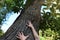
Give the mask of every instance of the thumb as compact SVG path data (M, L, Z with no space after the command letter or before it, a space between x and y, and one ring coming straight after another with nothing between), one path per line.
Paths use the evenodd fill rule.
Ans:
M30 36L28 35L25 37L28 38Z

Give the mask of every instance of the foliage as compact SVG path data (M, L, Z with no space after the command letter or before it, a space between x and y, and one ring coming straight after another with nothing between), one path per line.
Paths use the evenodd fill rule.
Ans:
M4 5L4 0L0 0L0 10Z
M50 39L48 40L56 40L57 39L59 34L56 32L55 33L53 29L52 31L49 27L49 29L43 30L45 31L39 30L40 39L42 40L42 39L46 40ZM41 35L42 35L42 36L41 37Z
M2 24L2 22L8 12L12 11L16 12L15 13L20 11L24 6L24 0L0 0L0 5L1 3L0 8L0 24Z
M0 26L2 23L2 21L5 17L7 13L8 12L6 8L5 7L1 9L0 12ZM4 19L4 21L5 21L5 20Z
M2 30L1 29L0 27L0 37L4 34Z
M46 6L48 7L43 9L42 17L42 21L40 23L40 30L42 30L42 33L43 37L47 38L46 39L46 40L50 39L51 40L60 40L60 17L60 13L55 10L60 10L60 7L57 6L60 6L59 2L60 4L60 0L46 0L46 3L42 5ZM50 9L50 12L45 12L45 10L48 10L46 9ZM57 17L58 15L59 17Z
M1 25L2 21L5 17L8 12L12 11L16 13L23 9L23 8L27 8L32 2L32 0L0 0L0 5L1 3L0 7L0 11L3 10L5 11L0 12L0 15L1 13L0 17L1 19L0 18L0 23ZM6 7L6 9L5 10L2 8ZM26 3L23 2L27 1L26 2ZM3 16L1 16L2 15L3 13ZM7 10L7 11L6 12L6 10Z
M15 13L20 11L24 6L24 0L0 0L0 25L2 25L2 21L3 21L7 20L5 18L7 13L11 11L14 11ZM0 27L0 35L3 35L3 32Z
M42 30L39 30L39 36L40 40L46 40L42 35Z
M5 0L5 3L8 10L13 10L11 11L17 12L23 8L24 4L24 0Z

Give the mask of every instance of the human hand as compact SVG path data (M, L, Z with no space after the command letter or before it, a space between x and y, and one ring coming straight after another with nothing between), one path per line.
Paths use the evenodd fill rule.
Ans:
M32 25L31 21L28 21L28 23L26 25L31 28L33 28L33 23Z
M22 40L26 40L29 36L30 35L26 36L22 33L24 32L20 33L20 31L17 37L18 39Z

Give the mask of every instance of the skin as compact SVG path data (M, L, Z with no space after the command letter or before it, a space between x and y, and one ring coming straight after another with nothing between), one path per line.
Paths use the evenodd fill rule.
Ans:
M26 23L27 27L31 28L32 31L34 36L35 40L40 40L38 34L35 29L32 23L31 24L31 20L30 22L29 20L27 25ZM25 37L23 33L19 33L17 37L18 39L22 40L26 40L29 36L28 35L26 36Z
M19 39L21 40L25 40L30 36L27 36L29 35L25 36L22 31L22 33L19 32L18 36L15 36Z

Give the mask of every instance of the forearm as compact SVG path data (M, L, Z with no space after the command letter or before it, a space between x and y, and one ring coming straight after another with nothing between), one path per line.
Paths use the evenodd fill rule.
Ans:
M27 22L30 23L26 25L29 27L30 27L33 33L35 40L39 40L39 38L38 34L33 26L33 24L29 21Z
M35 40L39 40L39 38L38 34L33 26L32 29L31 27Z

